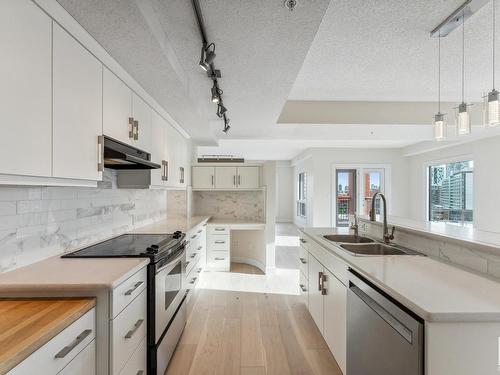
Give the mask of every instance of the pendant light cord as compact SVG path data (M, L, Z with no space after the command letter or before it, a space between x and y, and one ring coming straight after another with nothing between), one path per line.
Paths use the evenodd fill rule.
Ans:
M496 9L495 4L496 0L492 0L493 8L493 54L492 58L493 64L493 90L495 90L495 64L496 66L495 60L496 62L495 53L495 44L496 24Z
M462 11L462 103L464 103L464 94L465 74L465 67L464 69L465 63L465 11Z
M441 91L440 93L441 87L441 40L441 30L439 30L438 45L438 113L440 113L441 105Z

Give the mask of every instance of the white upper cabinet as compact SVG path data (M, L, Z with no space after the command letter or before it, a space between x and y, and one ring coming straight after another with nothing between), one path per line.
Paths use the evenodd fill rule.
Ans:
M215 185L217 189L235 189L237 186L237 167L230 167L222 166L215 168Z
M192 166L192 185L194 189L211 189L215 188L215 167L205 166Z
M167 123L163 118L154 111L152 113L152 136L151 159L154 163L160 164L163 168L151 170L151 185L156 186L163 186L167 184L166 178L167 168L166 164L167 158L166 142L167 130Z
M52 79L51 74L52 20L30 0L1 0L0 5L0 44L2 48L2 56L0 60L0 80L2 87L0 91L0 112L2 116L2 135L0 139L0 173L47 177L51 176L52 160L51 97Z
M238 167L237 172L237 187L241 189L256 189L260 187L260 168L257 166L245 166L243 167Z
M136 147L142 150L147 152L151 152L151 144L152 110L150 106L147 103L134 93L132 93L132 116L134 120L135 128L134 140L132 144Z
M192 167L192 183L193 189L204 190L245 190L260 189L260 166L212 166L200 165Z
M100 147L98 147L98 136L102 134L102 64L61 27L54 22L53 31L53 177L95 180L102 180L102 173L98 169Z
M128 86L113 73L105 67L103 67L103 134L125 143L132 144L133 138L133 127L130 121L132 118L132 92Z

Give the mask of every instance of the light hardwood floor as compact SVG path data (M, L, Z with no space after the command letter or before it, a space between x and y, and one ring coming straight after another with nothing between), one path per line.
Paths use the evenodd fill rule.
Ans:
M168 368L166 374L171 375L190 374L194 375L215 374L242 375L258 375L262 374L277 375L285 374L338 375L342 374L322 337L305 306L301 301L299 296L197 289L189 302L191 308L188 323Z

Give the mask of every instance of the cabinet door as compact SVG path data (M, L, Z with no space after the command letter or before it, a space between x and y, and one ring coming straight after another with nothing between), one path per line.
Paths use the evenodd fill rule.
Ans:
M320 277L323 272L323 267L321 263L313 256L309 253L309 273L308 278L309 288L309 310L312 317L320 331L323 335L323 296L319 286L320 284Z
M215 184L217 189L235 189L237 185L236 183L237 179L237 167L215 167Z
M0 173L51 177L52 157L51 141L52 83L51 73L52 67L51 53L52 47L52 20L30 0L1 0L0 5L0 44L2 48L2 56L0 60L0 80L2 87L0 91L0 111L2 119L0 142Z
M134 121L138 121L137 122L136 128L137 138L134 142L134 146L147 152L151 152L151 138L152 110L150 106L138 96L134 92L132 95L132 109Z
M175 182L177 181L178 172L177 174L176 155L175 156L176 148L176 131L171 125L167 123L166 131L165 146L165 154L166 160L168 164L166 169L167 177L167 186L171 187L175 186Z
M152 113L152 138L151 157L152 161L163 166L161 167L163 168L151 170L151 185L159 186L163 186L167 183L164 179L166 171L164 163L166 160L166 148L165 146L166 130L167 123L163 118L154 111Z
M57 375L94 375L96 372L96 353L95 340L94 340L84 349L64 368Z
M98 180L102 180L102 172L98 172L99 152L97 140L102 133L102 64L86 50L71 36L58 25L54 23L53 32L53 177Z
M258 166L250 166L246 167L238 167L237 171L238 173L237 182L238 188L245 189L256 189L260 187L259 181L260 179L259 177L260 171Z
M132 128L129 121L132 116L132 92L128 86L104 66L103 71L103 130L104 134L115 139L125 143L132 144L131 132Z
M346 327L347 323L346 316L347 292L347 287L340 282L332 273L325 269L326 282L325 283L326 293L323 297L324 307L324 337L331 351L344 374L346 373Z
M213 189L215 186L215 167L209 167L197 166L192 168L192 185L194 189Z

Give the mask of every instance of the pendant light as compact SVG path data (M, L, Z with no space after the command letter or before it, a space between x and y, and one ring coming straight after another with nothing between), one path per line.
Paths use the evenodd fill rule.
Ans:
M434 133L434 137L437 142L442 141L446 139L446 124L445 117L443 113L441 113L441 109L440 104L441 106L440 88L441 83L440 79L441 69L441 33L439 33L438 42L438 112L435 116L433 125Z
M493 43L492 52L492 91L488 93L484 103L485 105L484 111L486 119L486 123L491 127L500 125L500 109L499 92L495 88L495 43L496 25L495 21L496 13L495 4L496 0L492 0L492 6L493 10L492 19L493 23L492 38Z
M457 134L462 135L469 134L471 131L470 115L468 111L468 106L465 102L464 95L465 67L465 13L466 12L462 11L462 102L459 104L456 118L457 126Z

